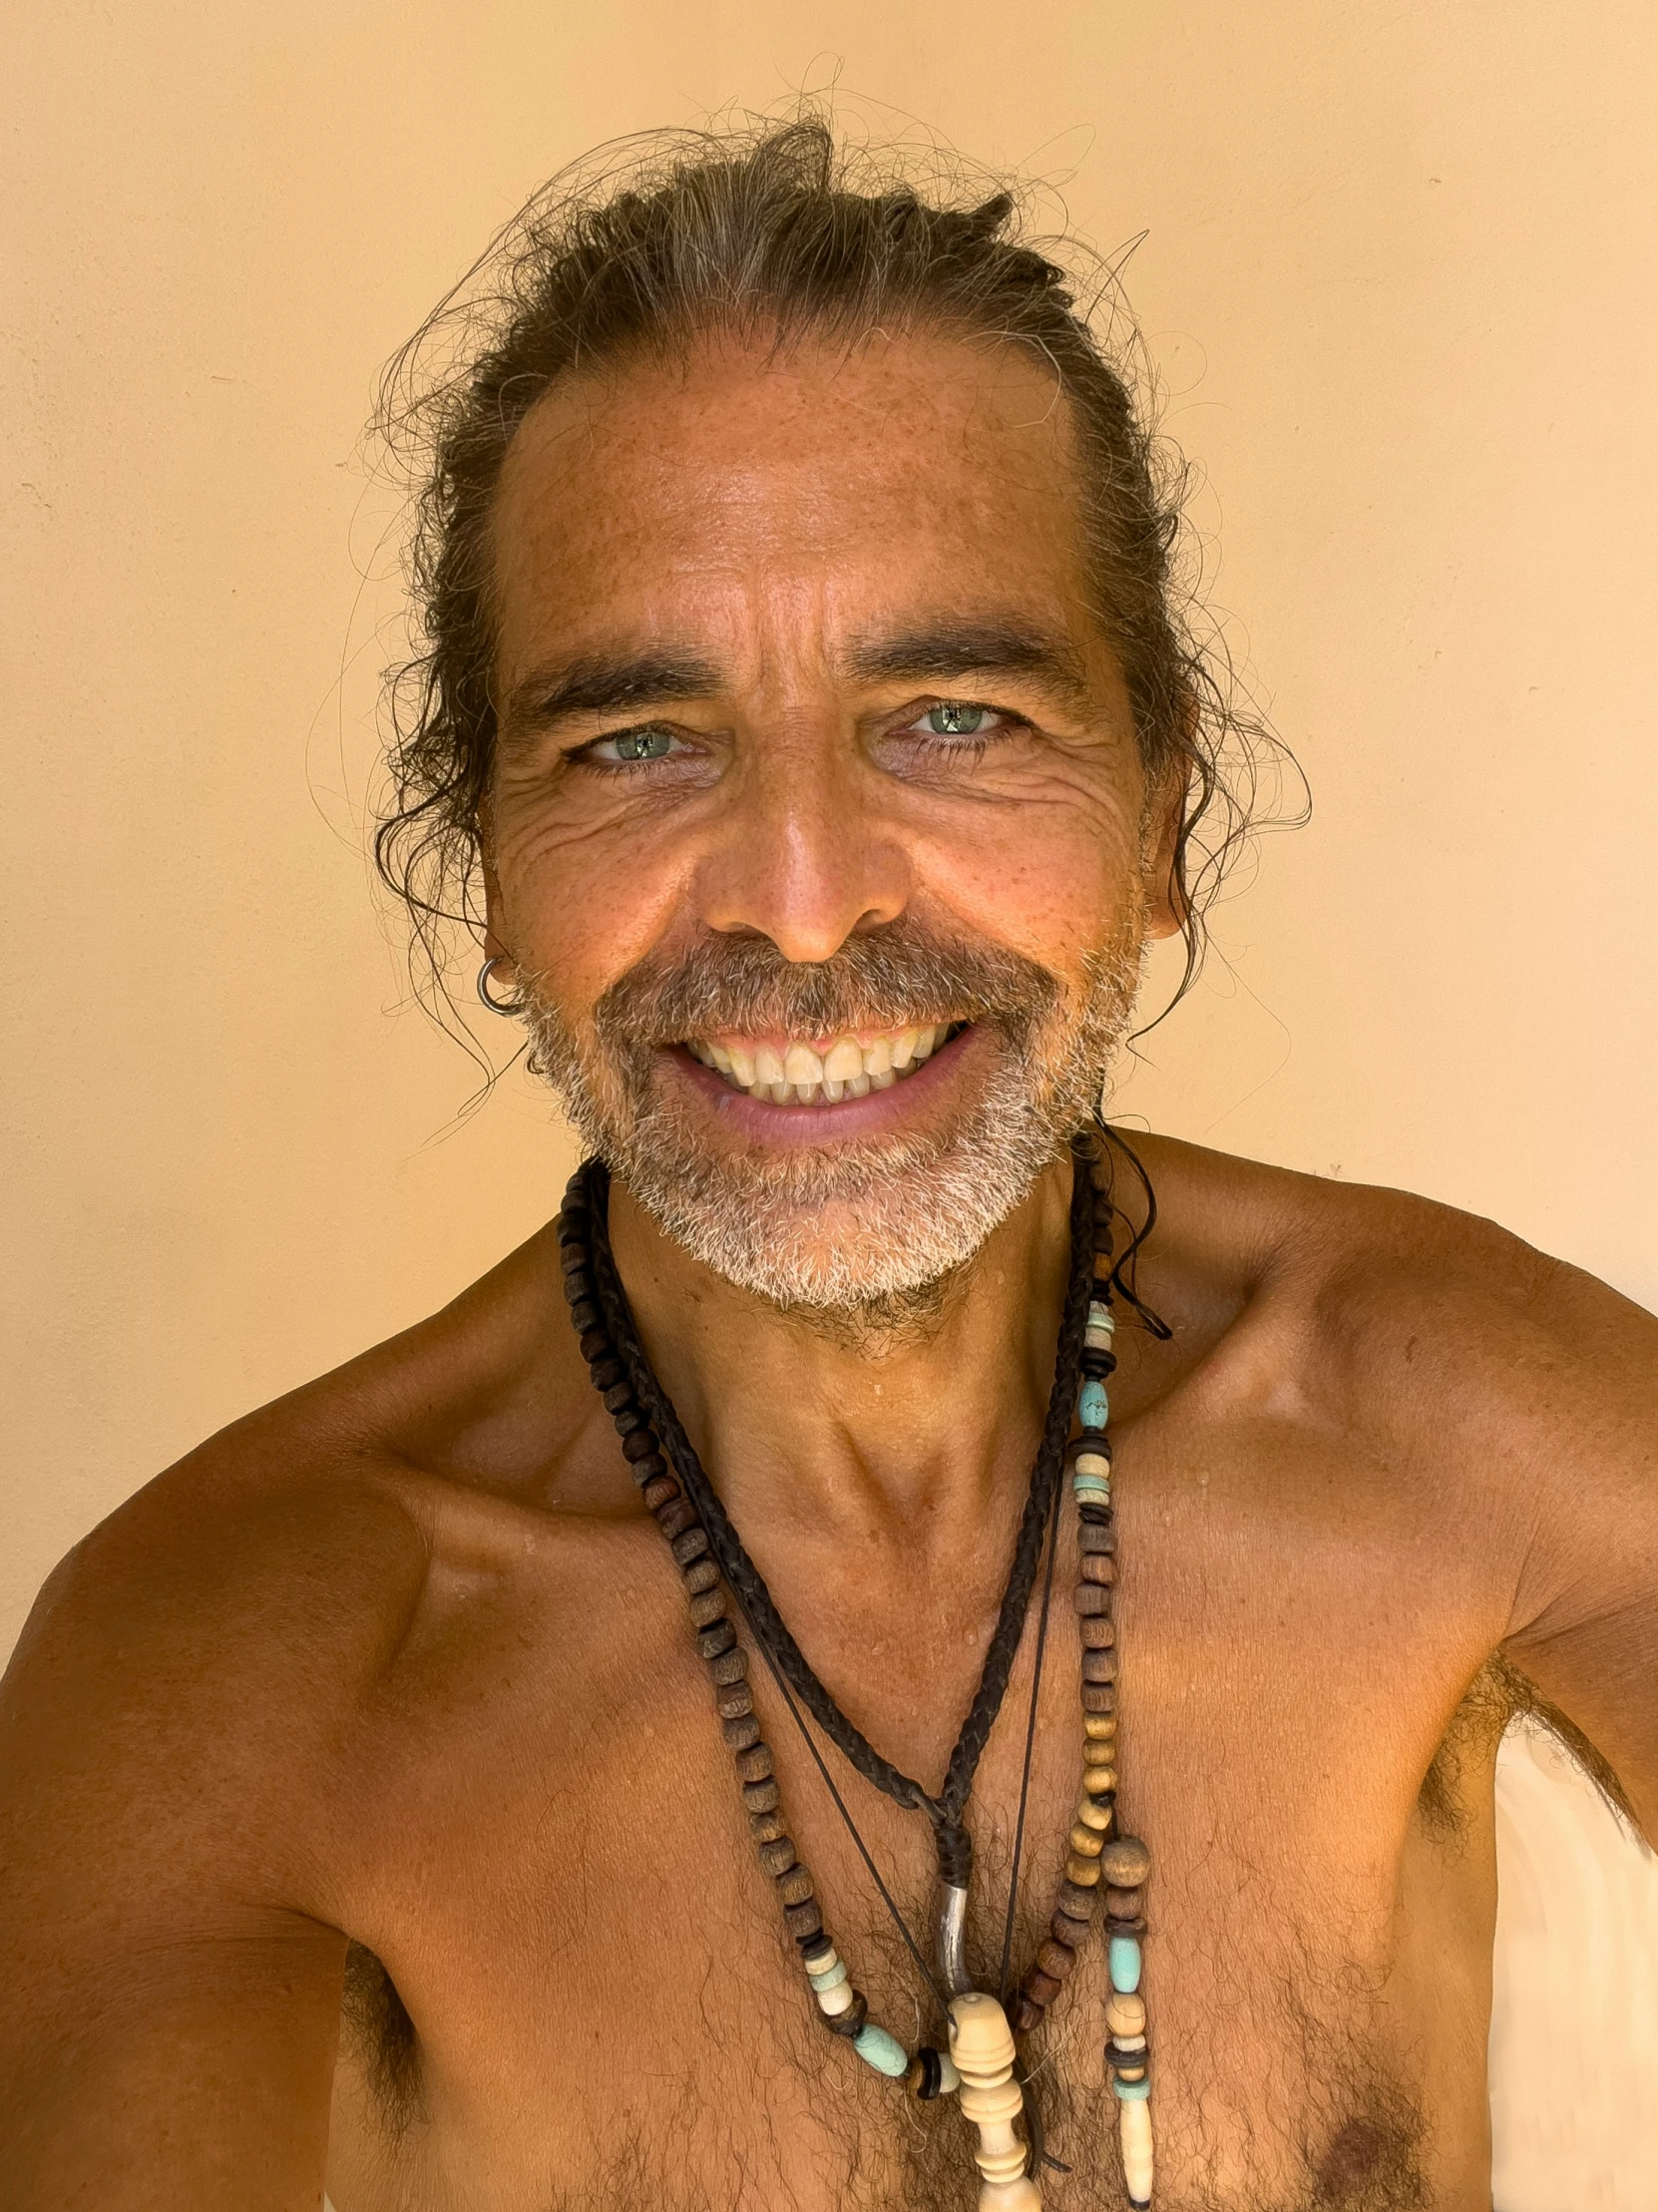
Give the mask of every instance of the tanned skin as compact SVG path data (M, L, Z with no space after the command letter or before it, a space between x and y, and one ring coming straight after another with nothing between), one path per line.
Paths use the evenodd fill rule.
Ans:
M747 1833L672 1566L577 1355L547 1230L435 1318L216 1437L139 1494L59 1566L33 1612L0 1697L0 2200L32 2212L316 2212L325 2180L341 2212L546 2212L566 2204L729 2208L972 2205L970 2133L949 2105L912 2105L818 2026ZM1658 1833L1658 1322L1600 1284L1457 1212L1145 1139L1160 1215L1138 1281L1173 1338L1122 1328L1113 1397L1121 1539L1121 1812L1154 1851L1148 1950L1161 2205L1269 2212L1311 2205L1488 2207L1485 2056L1494 1897L1491 1784L1496 1735L1516 1696L1547 1699L1612 1765L1647 1836ZM1174 792L1146 788L1118 670L1087 607L1064 411L1036 363L916 335L770 356L726 348L553 392L514 442L495 515L503 743L489 811L492 944L579 1023L631 963L704 932L759 933L809 963L901 915L1015 948L1066 980L1138 900L1164 933ZM1055 1165L992 1237L926 1328L863 1346L782 1317L692 1260L618 1188L615 1247L652 1357L797 1638L844 1706L892 1759L935 1781L978 1679L1049 1387L1064 1264L1067 1167ZM920 1990L799 1741L763 1677L755 1692L800 1851L876 2016L914 2038ZM1118 2206L1095 1946L1066 1987L1039 2045L1054 2208ZM1037 1722L1019 1964L1050 1909L1079 1765L1068 1531ZM944 620L1054 638L1070 670L915 667L866 680L858 647ZM671 650L708 664L699 694L538 716L553 675L579 658ZM987 1880L1008 1863L1035 1639L1029 1633L972 1807ZM932 1856L923 1826L844 1774L848 1801L906 1910L926 1920ZM971 1032L883 1109L925 1116L977 1079ZM984 748L929 751L912 725L953 696L999 710ZM664 760L620 776L587 747L645 719L676 734ZM716 1145L728 1126L714 1081L681 1056ZM1001 1950L993 1895L971 1949L988 1978Z

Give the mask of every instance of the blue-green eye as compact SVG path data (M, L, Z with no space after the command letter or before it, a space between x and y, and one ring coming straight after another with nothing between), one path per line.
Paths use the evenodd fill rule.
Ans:
M924 718L929 733L942 736L973 735L980 733L989 711L983 706L969 702L944 702L930 709Z
M627 763L652 761L668 756L676 741L672 732L660 727L644 727L619 733L615 736L597 741L590 749L598 756Z

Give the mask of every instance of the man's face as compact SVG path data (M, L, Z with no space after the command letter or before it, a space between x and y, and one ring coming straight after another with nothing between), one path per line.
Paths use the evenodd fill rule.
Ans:
M729 1278L787 1306L879 1309L940 1279L973 1253L1094 1105L1129 1011L1146 936L1174 928L1164 897L1174 794L1147 794L1121 673L1089 608L1068 424L1050 377L1014 348L919 335L769 352L711 343L684 364L643 364L561 384L527 416L507 456L494 517L500 740L485 822L491 935L532 1004L538 1053L586 1135L668 1231Z

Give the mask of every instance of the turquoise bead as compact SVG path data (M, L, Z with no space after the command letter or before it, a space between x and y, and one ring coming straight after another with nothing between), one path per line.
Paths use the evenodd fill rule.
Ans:
M1109 1478L1088 1474L1073 1475L1072 1482L1073 1494L1079 1499L1096 1499L1108 1505L1110 1497Z
M1083 1429L1102 1430L1107 1426L1109 1415L1108 1399L1105 1387L1097 1378L1088 1378L1082 1385L1078 1399L1078 1418Z
M854 2040L853 2049L875 2069L890 2077L899 2078L908 2071L909 2057L902 2045L886 2030L872 2022L866 2024Z
M1108 1307L1097 1301L1092 1301L1089 1306L1086 1325L1088 1328L1099 1329L1109 1333L1114 1331L1114 1319Z
M1150 2091L1149 2078L1130 2082L1121 2080L1113 2075L1111 2083L1114 2094L1120 2099L1126 2101L1142 2101L1148 2099Z
M1108 1967L1110 1983L1114 1991L1124 1993L1137 1991L1141 1973L1141 1951L1137 1938L1113 1935L1108 1939Z
M823 1973L810 1975L808 1979L813 1990L820 1992L825 1991L847 1981L848 1973L844 1963L837 1960L835 1966Z

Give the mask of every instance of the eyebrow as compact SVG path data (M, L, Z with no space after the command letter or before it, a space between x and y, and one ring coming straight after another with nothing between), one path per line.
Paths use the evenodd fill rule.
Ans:
M575 715L624 712L713 695L723 687L720 672L712 663L695 655L669 650L595 652L530 671L511 687L501 718L503 734L530 733Z
M847 670L860 681L873 682L912 679L947 681L966 675L1020 675L1035 679L1045 689L1075 708L1085 707L1093 696L1083 662L1066 636L1020 622L993 618L936 622L874 639L853 648L846 656Z

